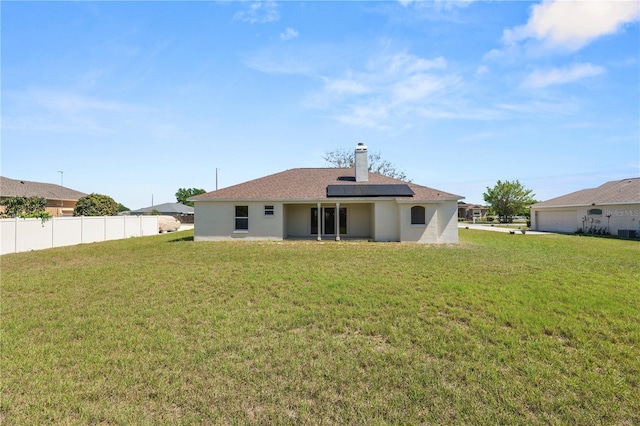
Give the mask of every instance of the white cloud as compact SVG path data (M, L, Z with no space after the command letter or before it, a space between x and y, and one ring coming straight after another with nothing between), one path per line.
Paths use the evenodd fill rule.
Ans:
M571 1L551 0L536 5L531 8L531 15L526 25L504 30L503 41L508 45L531 39L541 41L546 47L566 49L572 51L578 50L599 37L615 33L621 29L625 24L636 21L640 18L640 2L636 1Z
M288 27L284 32L280 34L280 38L283 40L289 40L298 37L299 33L295 29Z
M122 104L116 102L103 100L72 93L43 90L32 90L26 93L26 97L34 104L39 104L50 110L65 112L76 112L90 110L117 111L123 108Z
M271 0L267 0L265 1L255 1L245 10L237 12L234 16L234 19L252 23L267 23L277 21L279 18L279 14L277 10L277 6L275 2Z
M487 74L491 71L490 70L487 66L484 65L480 65L476 70L476 76L479 76Z
M329 116L345 124L381 129L386 128L391 120L400 125L405 118L421 116L421 108L433 105L445 94L451 93L458 88L463 79L456 74L448 71L448 64L444 57L425 58L402 51L377 53L367 59L361 59L360 66L344 68L343 63L330 59L342 57L334 50L320 45L289 48L282 52L264 51L257 52L245 58L245 64L254 69L267 73L280 74L284 73L302 75L323 83L320 87L305 94L302 104L305 108L310 108L330 111ZM312 56L308 55L309 50L323 53Z
M382 130L389 128L382 123L388 118L389 114L388 108L381 106L356 105L350 107L347 113L334 117L335 118L342 123L359 127L364 127Z
M422 6L434 7L438 9L452 10L452 9L465 7L477 0L397 0L402 6L406 7L410 5L414 5L417 7L424 7Z
M337 80L326 79L325 89L331 92L338 94L353 94L358 95L365 94L371 92L371 89L366 85L362 83L352 80L346 79L335 79Z
M446 60L442 57L438 57L432 60L428 60L411 55L405 52L401 52L390 56L380 58L370 64L371 67L386 68L389 73L398 74L409 74L417 72L428 71L434 69L445 69L447 66Z
M380 129L387 128L387 121L392 118L402 121L402 117L421 114L422 108L433 103L435 97L447 92L457 85L462 80L458 76L446 73L447 63L443 56L428 60L403 51L388 55L382 55L371 58L363 69L358 71L350 70L340 77L334 78L326 78L322 93L312 96L316 107L343 110L336 118L341 122L352 125Z
M563 68L557 68L545 70L536 70L529 74L523 83L524 87L536 89L546 87L551 85L571 83L586 78L596 76L605 72L603 67L587 63L579 63Z
M394 103L404 103L418 101L436 93L441 92L450 87L454 86L460 79L456 77L445 77L426 74L416 74L404 79L393 85L392 90Z

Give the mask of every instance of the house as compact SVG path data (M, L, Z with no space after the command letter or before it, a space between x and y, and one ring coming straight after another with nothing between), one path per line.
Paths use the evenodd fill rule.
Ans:
M475 219L478 220L482 220L486 218L488 212L488 208L480 205L474 204L470 204L462 202L458 202L458 217L467 220L471 220Z
M629 231L640 232L640 178L630 178L607 182L596 188L585 189L535 204L531 206L531 226L533 230L567 233L583 232L588 233L608 233L612 235L618 235L622 230L622 234L629 235Z
M155 211L159 212L161 215L172 216L179 220L182 223L193 223L194 213L194 208L180 203L165 203L157 205L143 208L131 211L131 215L147 215L151 214Z
M0 176L0 200L13 197L30 197L35 196L45 198L47 202L45 211L54 217L67 216L72 216L78 199L87 195L87 194L55 184L36 182L21 180L16 180ZM4 213L5 207L0 205L0 211Z
M194 240L207 241L239 239L252 240L314 239L364 239L376 241L394 241L428 243L458 243L457 214L457 203L461 196L369 172L367 147L360 143L355 151L355 168L296 168L190 198L194 203L195 213Z

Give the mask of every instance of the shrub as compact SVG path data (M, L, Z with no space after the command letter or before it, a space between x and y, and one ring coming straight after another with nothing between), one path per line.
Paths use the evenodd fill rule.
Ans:
M100 194L92 193L79 199L74 210L74 216L114 216L118 214L119 206L111 197Z
M45 212L46 205L47 203L45 198L37 196L25 197L18 196L5 199L0 204L4 205L6 208L4 215L8 217L41 217L39 218L49 217L49 214Z

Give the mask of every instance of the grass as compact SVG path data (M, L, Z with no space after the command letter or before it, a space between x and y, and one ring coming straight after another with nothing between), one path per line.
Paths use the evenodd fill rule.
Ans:
M458 246L335 242L194 243L188 232L8 255L1 257L1 424L605 424L640 424L640 246L638 242L556 235L524 236L461 229Z

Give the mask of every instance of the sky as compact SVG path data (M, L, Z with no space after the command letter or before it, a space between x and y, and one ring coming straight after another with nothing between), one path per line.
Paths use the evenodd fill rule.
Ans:
M297 167L327 167L322 155L333 150L353 150L360 141L404 172L415 183L463 196L466 202L484 204L483 193L499 180L517 180L541 201L614 180L640 176L640 3L636 1L363 1L23 2L3 1L0 5L1 29L1 175L9 178L59 184L86 193L102 193L132 209L174 201L178 188L216 189L216 174L221 188Z

